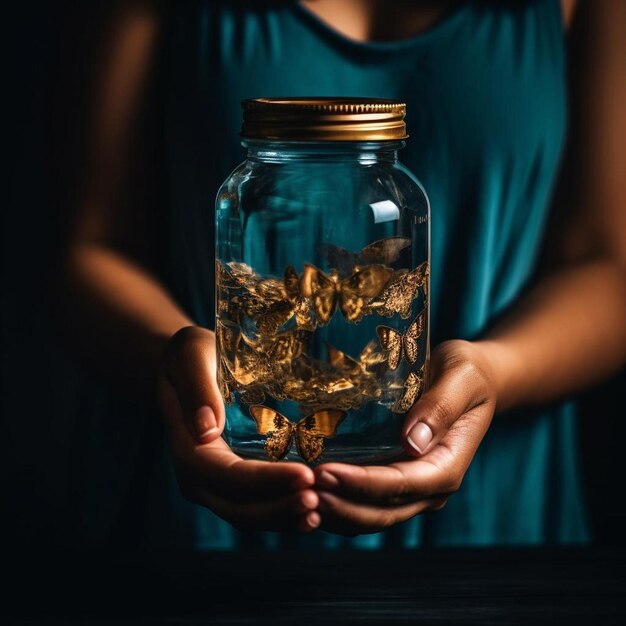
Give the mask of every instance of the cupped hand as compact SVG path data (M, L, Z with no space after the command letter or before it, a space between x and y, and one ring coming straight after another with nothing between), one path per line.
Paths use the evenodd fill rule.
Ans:
M496 404L496 390L493 368L483 345L459 340L444 342L433 352L430 365L430 386L408 413L403 429L402 438L408 458L386 466L358 466L335 463L322 464L315 469L322 529L349 536L380 531L426 511L442 509L451 494L457 491L476 451L491 422Z
M180 490L184 498L208 508L240 530L311 531L321 522L317 513L318 497L313 489L314 475L311 469L300 463L273 463L262 461L244 460L235 454L221 437L225 421L224 405L216 382L215 334L199 327L188 327L179 331L171 338L165 351L158 386L159 403L165 422Z

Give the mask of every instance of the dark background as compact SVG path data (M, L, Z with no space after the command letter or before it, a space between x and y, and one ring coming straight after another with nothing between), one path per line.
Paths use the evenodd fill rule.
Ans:
M143 425L132 423L127 402L87 375L64 347L66 341L56 330L53 277L60 258L63 237L75 198L77 172L80 165L82 132L97 38L105 26L109 3L49 2L22 3L5 14L5 87L3 99L9 111L5 114L8 200L2 205L2 322L0 350L2 357L2 384L0 425L2 522L0 541L5 549L36 550L43 548L108 548L133 542L133 532L119 527L131 522L133 515L133 487L119 479L128 467L134 467L141 448ZM581 446L589 511L596 543L625 545L626 509L623 487L626 433L624 404L626 376L621 375L586 394L582 401ZM110 467L110 482L91 482L84 456L84 442L95 434L93 421L107 421L111 426L109 440L96 442L100 462ZM106 398L104 414L93 409L99 398ZM581 293L581 306L593 306Z

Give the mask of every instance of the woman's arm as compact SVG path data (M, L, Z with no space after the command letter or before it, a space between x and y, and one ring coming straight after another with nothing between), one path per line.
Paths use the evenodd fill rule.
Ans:
M130 212L138 211L124 200L130 189L129 172L133 153L139 146L137 123L143 113L144 99L151 76L153 53L157 42L159 26L157 14L147 3L131 2L118 8L107 24L90 89L89 107L78 203L69 236L64 268L63 321L77 346L95 368L117 385L124 382L132 393L154 394L159 357L168 339L179 329L192 323L188 316L176 305L163 287L143 266L142 261L131 256L137 250Z
M492 351L497 374L498 408L529 404L541 404L579 391L604 378L619 368L626 356L626 4L611 0L581 4L571 34L574 46L571 52L571 103L570 143L559 186L557 212L545 251L546 275L528 297L499 325L490 332L483 347Z
M549 402L581 390L621 367L626 357L626 3L605 0L581 5L580 26L584 28L584 63L575 65L573 135L563 176L567 194L562 197L563 214L546 243L546 267L536 285L481 342L448 341L433 351L430 387L407 416L403 434L406 451L417 458L385 467L356 467L331 463L316 468L323 528L346 534L375 532L424 511L438 509L459 486L496 410Z
M243 460L236 456L219 436L224 423L224 408L215 380L215 345L213 332L197 327L150 271L137 251L141 249L131 226L137 215L136 207L128 205L129 165L136 142L135 135L149 78L159 24L157 15L146 2L120 2L103 47L102 64L95 80L80 201L61 276L64 325L76 348L116 385L122 383L148 401L158 396L182 493L186 498L208 507L238 528L311 531L320 521L314 511L318 498L311 487L315 479L311 470L302 464L275 464Z

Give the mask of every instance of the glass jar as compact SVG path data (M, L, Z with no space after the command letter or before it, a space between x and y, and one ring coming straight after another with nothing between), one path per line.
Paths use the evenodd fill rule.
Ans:
M235 452L247 458L299 460L311 464L327 461L373 463L388 462L402 454L400 431L407 411L424 390L429 360L429 202L417 178L398 161L398 152L405 144L405 104L390 100L309 98L305 99L258 99L243 101L242 143L247 149L247 159L230 175L219 190L216 203L216 321L218 381L226 407L225 439Z

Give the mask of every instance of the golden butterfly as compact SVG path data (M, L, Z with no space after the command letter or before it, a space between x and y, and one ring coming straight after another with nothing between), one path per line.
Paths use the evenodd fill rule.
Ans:
M311 358L307 354L303 354L293 360L289 374L282 383L282 388L285 394L289 399L312 406L323 408L330 406L343 409L351 407L345 407L347 395L359 396L360 392L351 380L326 362ZM350 404L354 404L353 400Z
M263 383L271 379L273 375L275 363L271 361L267 352L262 349L236 327L230 324L225 324L222 320L218 320L217 329L217 341L219 349L218 374L218 381L221 386L225 385L235 389L240 389L249 385Z
M377 327L377 332L381 346L387 355L387 361L390 371L397 370L403 355L409 364L416 364L418 357L418 345L419 339L423 332L425 324L425 310L422 310L416 317L414 321L410 324L404 335L396 329L381 325Z
M355 266L351 275L346 278L340 278L338 273L334 270L327 274L313 265L305 264L299 283L301 296L311 299L319 325L327 325L338 306L348 322L358 323L364 314L367 301L379 295L394 273L392 269L383 265Z
M357 359L327 343L328 362L339 375L348 379L357 389L360 395L355 398L357 404L353 408L368 400L379 398L383 394L378 377L382 372L380 366L385 367L385 355L374 348L376 344L372 341L367 344Z
M219 288L230 289L236 289L243 288L249 290L253 288L258 282L258 277L249 265L244 263L234 262L229 262L225 264L216 259L215 269L216 267L216 283Z
M301 295L299 291L299 279L295 270L291 265L285 269L283 280L273 279L264 279L259 282L244 299L244 312L255 321L260 332L264 334L273 334L294 316L298 328L308 330L314 330L315 326L312 312L309 300Z
M246 404L257 404L263 402L266 396L262 385L258 384L252 384L245 386L238 383L235 379L224 359L220 357L217 369L217 381L219 390L225 404L230 405L234 400L233 391L240 391L239 399Z
M274 302L266 313L258 320L257 324L261 332L270 333L279 328L294 316L297 328L305 330L315 330L315 325L309 299L301 295L298 274L293 266L287 266L284 271L282 287L283 291L282 299Z
M351 272L355 266L362 266L370 264L378 264L389 265L400 259L400 253L411 245L411 239L404 237L395 236L376 241L366 246L357 253L332 244L323 244L320 250L328 262L329 266L336 269L341 274L345 275Z
M385 361L385 355L376 351L376 345L374 341L370 341L362 351L357 359L342 351L326 341L326 345L328 356L328 362L333 368L349 375L358 375L363 372L367 373L376 368L377 365Z
M399 313L402 318L406 319L410 316L412 303L417 296L419 288L423 288L426 295L429 272L429 263L425 262L410 272L404 271L398 271L385 286L380 295L370 300L367 306L367 313L373 313L388 317L392 317L395 313Z
M216 377L219 389L225 404L231 404L233 401L233 391L239 391L246 394L246 399L251 395L245 391L253 387L257 390L259 383L259 378L267 375L266 371L259 376L256 372L252 372L250 367L246 367L237 356L233 362L229 362L225 355L220 354L218 358ZM259 396L258 392L254 392L253 398L260 402L264 397Z
M339 425L346 416L344 411L333 409L320 410L306 416L296 423L290 421L283 415L274 409L261 405L250 406L250 413L256 423L258 433L266 436L265 447L267 456L273 461L278 461L286 456L295 440L299 455L308 462L312 463L317 461L323 453L324 447L324 440L334 436Z
M273 334L291 318L295 317L298 328L314 331L313 314L308 300L299 294L299 279L294 269L290 266L286 268L283 281L277 278L262 278L253 271L251 267L243 263L230 262L225 265L218 260L216 264L216 277L218 288L224 289L228 292L218 299L218 310L223 315L233 312L238 315L227 315L238 320L241 312L255 321L260 332L264 334Z
M218 327L218 340L220 348L217 377L221 392L226 403L232 402L232 390L241 391L241 400L248 404L255 404L263 401L266 391L277 399L285 399L283 388L291 361L301 356L308 332L294 329L267 338L261 337L257 342L239 331L236 341L228 341L230 328L225 328L220 321Z
M391 407L391 411L395 413L406 413L413 405L423 390L424 384L424 367L422 366L418 372L410 372L403 385L404 390L402 394Z
M256 322L260 332L267 334L273 334L289 317L291 308L286 300L286 296L283 281L273 278L259 280L246 291L241 297L243 313ZM259 320L266 320L261 329Z
M301 355L311 336L309 332L301 329L291 329L268 336L261 335L256 342L250 344L255 350L264 357L269 357L270 361L278 365L288 363L297 358Z

